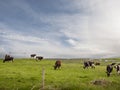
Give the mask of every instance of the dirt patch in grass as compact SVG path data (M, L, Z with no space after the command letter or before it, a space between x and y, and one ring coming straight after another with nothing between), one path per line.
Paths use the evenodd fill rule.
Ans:
M94 85L100 85L104 86L112 84L111 83L111 82L103 79L101 80L95 80L90 82Z

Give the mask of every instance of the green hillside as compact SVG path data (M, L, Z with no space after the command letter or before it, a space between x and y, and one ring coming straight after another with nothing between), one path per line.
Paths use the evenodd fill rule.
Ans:
M42 86L43 81L42 80L42 72L44 67L45 76L44 85L44 90L119 90L120 88L120 76L116 74L115 68L113 71L111 76L109 77L106 76L106 65L111 63L114 61L112 60L107 60L109 61L102 60L100 61L101 65L96 67L95 69L90 68L86 69L83 69L83 61L81 60L62 60L62 65L61 69L57 70L54 70L53 66L55 62L55 60L47 60L43 59L42 61L38 61L38 62L33 59L15 59L13 63L11 62L7 62L3 63L1 59L0 62L0 90L42 90L43 87ZM120 59L115 59L114 62L119 62L120 60Z

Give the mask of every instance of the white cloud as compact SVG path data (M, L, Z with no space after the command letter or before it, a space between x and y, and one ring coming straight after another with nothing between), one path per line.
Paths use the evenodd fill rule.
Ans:
M81 10L81 9L82 8L86 16L86 18L83 18L80 12L76 17L76 14L75 14L69 18L67 23L68 27L69 28L65 27L65 30L62 30L63 33L70 38L69 43L73 46L73 48L77 50L82 50L87 52L85 53L89 55L88 56L92 53L94 53L94 56L97 55L103 54L105 56L119 56L119 52L120 52L119 48L120 42L119 43L120 38L119 33L120 35L120 25L119 27L120 19L120 10L119 12L120 6L119 7L120 1L116 0L118 1L109 0L111 1L105 0L99 0L95 1L95 0L90 1L86 0L82 0L82 4L83 6L81 8L81 3L79 5L79 1L77 1L75 0L74 3L75 8ZM71 38L76 39L77 39L77 43L76 41L71 39ZM79 19L82 18L83 20ZM85 2L88 1L88 3Z
M4 38L4 40L10 40L9 43L11 45L10 48L13 52L26 52L30 54L32 52L41 54L46 57L106 57L119 56L120 50L119 48L120 44L120 16L120 1L118 0L71 0L69 4L63 7L63 8L71 10L76 12L70 13L63 13L48 15L46 15L42 13L38 13L33 10L31 6L30 6L26 3L23 2L23 8L19 5L18 7L23 9L26 13L34 17L36 22L43 22L51 25L43 28L50 29L51 29L51 32L44 32L42 36L42 38L37 36L30 35L28 36L23 35L25 34L20 34L17 32L10 32L15 30L10 30L9 27L8 27L4 25L0 25L6 27L6 31L2 30L3 36L2 34L2 38ZM68 45L69 46L64 46L64 43L61 43L58 38L60 38L63 37L61 41L65 41ZM36 34L40 33L42 31L40 31L35 30L38 32ZM30 42L33 44L26 43L24 42Z

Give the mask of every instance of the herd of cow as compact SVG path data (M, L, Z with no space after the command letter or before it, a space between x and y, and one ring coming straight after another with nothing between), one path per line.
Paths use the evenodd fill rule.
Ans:
M106 66L106 71L108 78L110 76L113 70L113 68L115 68L119 76L120 74L120 63L116 64L117 63L113 63ZM95 65L100 65L100 63L98 62L94 63L93 61L84 61L84 66L83 67L84 69L89 67L94 68L95 68Z
M110 76L112 71L113 71L113 69L114 67L119 75L120 73L120 64L115 65L117 64L115 63L113 63L106 66L106 71L108 78ZM95 68L96 65L100 65L100 63L98 62L94 63L96 62L90 61L84 61L83 66L84 69L91 67L91 68ZM5 56L5 60L4 58L3 63L5 63L7 61L12 61L13 62L14 57L10 57L12 56L6 54ZM54 67L55 71L56 69L60 69L61 65L61 61L60 60L56 60ZM35 55L37 54L32 54L30 55L32 59L33 58L36 56L36 59L34 60L38 61L36 60L41 60L44 58L41 56L37 56Z
M14 57L11 56L6 54L4 59L3 62L4 63L7 61L12 61L13 62ZM36 59L35 58L36 61L41 60L44 58L41 56L37 56L35 55L37 54L32 54L30 55L32 59L33 58L36 56Z
M116 65L116 63L114 63L107 65L106 70L106 71L108 78L113 70L113 68L115 68L119 76L120 74L120 63Z
M38 56L35 54L31 54L31 56L30 54L31 58L36 58L36 61L41 60L44 58L42 56Z
M6 54L4 59L3 62L4 63L7 61L12 61L12 63L14 58L9 55ZM61 65L61 61L59 60L58 59L55 63L54 67L55 71L56 69L60 69ZM38 60L42 60L44 58L41 56L37 56L35 55L37 54L32 54L30 55L32 59L33 58L36 56L36 61Z

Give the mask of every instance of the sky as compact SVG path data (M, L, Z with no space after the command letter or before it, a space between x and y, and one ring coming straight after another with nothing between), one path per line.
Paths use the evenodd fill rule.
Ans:
M0 57L4 57L6 53L12 55L10 56L19 57L30 57L30 54L34 54L34 53L40 56L42 56L46 58L103 58L116 57L120 57L120 0L0 0Z

